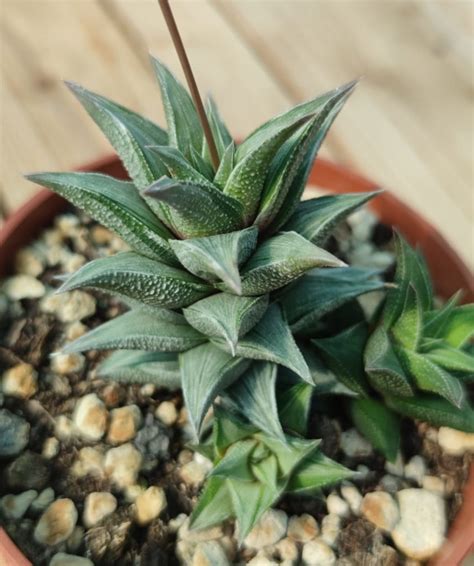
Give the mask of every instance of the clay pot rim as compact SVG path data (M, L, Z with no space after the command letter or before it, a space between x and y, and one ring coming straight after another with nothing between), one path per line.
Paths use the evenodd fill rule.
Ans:
M419 243L421 248L429 247L436 252L433 258L427 257L435 282L440 283L437 273L444 274L442 284L438 286L438 292L445 297L457 290L449 279L460 281L465 291L465 301L474 301L474 283L470 272L453 249L433 226L392 194L385 192L370 204L382 221L397 228L400 224L401 231L412 244ZM0 250L6 250L6 255L14 253L20 246L25 245L57 215L66 208L66 202L61 198L45 189L35 195L10 216L6 220L0 232ZM474 511L474 465L472 465L463 496L463 503L451 527L446 541L441 550L429 563L433 566L457 566L474 547L474 535L470 526ZM378 189L378 185L340 165L318 158L309 178L309 184L328 188L330 192L352 191L357 192L372 191ZM16 546L0 526L0 556L5 560L5 566L32 566L29 561ZM77 170L86 171L100 171L114 174L118 172L123 178L124 174L116 156L112 155L95 161ZM37 226L28 225L26 232L24 227L29 218L40 210L42 214ZM7 259L0 262L0 277L7 274Z

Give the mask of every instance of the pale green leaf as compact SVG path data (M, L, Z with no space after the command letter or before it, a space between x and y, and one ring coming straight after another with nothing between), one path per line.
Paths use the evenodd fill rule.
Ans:
M172 209L172 215L174 231L181 238L196 238L234 231L240 229L242 225L242 205L235 199L222 193L219 189L208 185L194 182L172 180L167 177L163 177L147 188L144 194L165 204Z
M193 530L206 529L216 524L221 523L233 515L233 505L229 490L225 479L218 477L210 477L206 482L204 489L191 515L190 524Z
M186 406L188 410L190 421L196 436L198 437L205 414L218 394L227 387L245 371L249 364L247 360L240 358L235 358L211 344L207 343L192 349L180 355L180 362L183 393Z
M189 324L207 336L224 339L228 344L232 354L235 355L235 350L238 340L254 327L263 316L268 306L268 296L252 297L240 297L224 293L220 293L198 301L183 311L185 317Z
M443 346L443 347L432 349L426 355L426 357L436 364L449 371L465 373L469 374L472 379L474 376L474 356L468 353L449 346ZM467 378L463 375L461 379L465 380Z
M451 314L443 334L444 340L450 345L455 348L460 348L466 344L474 334L474 304L467 304L455 308Z
M212 477L219 476L226 478L230 478L243 481L254 481L255 479L251 472L250 463L250 457L257 444L256 439L247 439L237 442L230 446L223 458L214 466L209 475Z
M201 278L211 282L222 281L237 294L241 294L241 280L239 270L239 266L245 262L253 252L257 244L258 232L257 228L253 226L243 230L201 238L170 241L170 245L182 264L187 270Z
M335 226L355 210L360 207L379 194L379 192L372 192L368 193L353 193L324 196L303 201L299 203L297 208L283 228L285 230L291 230L298 233L308 240L319 246L323 245Z
M222 189L224 189L226 183L234 167L235 143L231 142L225 151L223 155L216 173L213 181L215 185Z
M269 487L270 490L278 490L278 483L283 484L279 478L278 461L275 455L269 454L268 456L253 464L252 467L252 472L255 478L263 484Z
M211 95L207 95L205 108L211 130L218 154L220 160L222 160L225 152L229 145L233 142L232 137L221 117L215 102ZM211 162L210 153L204 135L202 140L203 146L202 154L206 161Z
M396 458L399 450L400 442L400 418L383 404L373 399L355 399L351 401L351 414L353 421L360 433L366 437L372 444L372 445L384 455L386 459L393 462Z
M444 304L440 308L431 310L424 313L424 324L423 333L424 337L429 337L435 339L442 339L448 323L449 319L454 311L461 297L461 293L460 291L455 294Z
M152 383L159 387L165 387L173 390L180 387L181 380L177 354L168 352L155 352L122 350L114 352L103 362L99 365L97 376L126 384L133 383L145 384Z
M391 331L397 342L405 348L416 351L418 349L422 335L423 325L423 316L421 303L416 290L413 285L409 285L405 297L405 303L399 316L392 326Z
M315 493L325 486L335 484L354 475L354 472L327 457L318 450L304 460L293 473L286 488L286 492L296 495L306 495Z
M173 265L177 263L167 241L172 235L161 223L148 207L138 193L132 183L121 181L104 175L93 173L72 173L40 173L26 176L29 180L47 187L65 198L84 211L96 220L117 234L136 251L153 259L157 259Z
M285 430L289 430L302 435L306 435L311 404L312 396L316 389L312 385L305 383L298 383L278 395L278 412L280 421Z
M138 301L147 305L173 309L186 306L202 298L211 292L211 288L187 272L166 265L139 255L134 252L124 252L114 256L97 259L86 264L68 278L59 288L58 292L70 291L77 288L88 287L104 291Z
M286 436L284 442L278 439L258 432L257 436L266 447L277 457L281 476L288 479L296 468L308 457L316 451L320 443L320 440L308 440L291 436Z
M68 353L92 350L117 349L128 349L149 350L161 352L182 352L194 347L206 341L206 337L201 334L188 324L183 316L173 313L175 319L171 321L168 313L155 310L140 308L128 312L97 327L70 343L64 346L63 351Z
M243 422L237 415L230 411L225 409L218 405L214 405L214 416L212 436L212 440L216 451L216 455L220 458L224 455L228 447L238 441L253 435L257 430L254 426Z
M339 267L345 265L342 261L323 249L319 248L294 232L285 232L268 239L258 246L257 250L244 267L242 275L242 295L256 295L266 293L284 286L298 278L307 271L316 267Z
M149 146L149 151L157 155L166 168L168 176L174 179L199 183L213 187L213 184L201 173L189 163L181 152L177 148L164 145L162 146Z

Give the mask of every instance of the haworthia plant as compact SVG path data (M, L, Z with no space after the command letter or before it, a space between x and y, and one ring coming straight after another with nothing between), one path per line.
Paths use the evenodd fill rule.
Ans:
M162 63L153 59L167 120L167 130L116 103L70 82L70 88L116 150L132 180L125 182L94 173L45 173L30 175L28 179L51 188L119 235L133 250L92 261L64 279L58 293L86 287L119 296L131 310L99 326L65 347L68 352L114 349L98 368L98 376L126 383L154 383L157 387L181 388L198 450L213 460L214 466L191 519L196 527L204 527L232 517L238 520L240 537L244 538L265 510L286 493L304 495L349 476L350 472L323 455L317 441L304 439L313 401L319 407L329 395L342 395L356 426L390 459L397 452L397 413L467 430L474 427L463 384L473 378L473 365L469 342L474 325L472 307L458 306L454 300L439 309L434 309L430 279L421 256L398 238L398 264L394 287L390 287L380 320L367 322L357 297L386 287L379 272L351 267L323 247L333 228L377 193L326 196L299 202L319 147L356 83L350 83L301 104L261 125L238 146L233 139L211 98L205 104L220 163L215 170L198 116L188 92ZM213 406L215 416L211 436L205 423Z

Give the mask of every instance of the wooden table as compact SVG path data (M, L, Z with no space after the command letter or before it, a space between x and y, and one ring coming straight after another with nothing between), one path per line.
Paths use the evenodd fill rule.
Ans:
M360 75L365 77L328 136L322 154L362 172L398 195L436 224L469 265L474 266L473 217L473 17L474 3L453 0L435 1L348 0L176 1L172 5L202 91L212 91L236 138L244 136L262 121L294 104ZM149 50L181 75L178 63L155 0L2 0L2 169L1 206L4 215L17 207L38 189L21 178L23 172L71 168L110 151L110 147L61 82L69 78L163 122L160 98L148 61Z

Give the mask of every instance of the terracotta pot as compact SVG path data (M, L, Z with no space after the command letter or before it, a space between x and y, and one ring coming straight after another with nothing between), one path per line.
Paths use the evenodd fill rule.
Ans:
M425 255L435 286L436 292L442 297L447 298L459 289L464 289L464 302L474 302L474 281L469 271L451 247L435 228L393 195L389 193L384 193L369 204L382 222L399 230L412 245L418 245ZM68 204L62 198L44 189L8 218L0 234L0 277L5 277L11 272L13 259L18 250L32 241L43 229L51 224L55 216L67 210ZM438 555L432 561L432 566L457 566L474 546L474 533L472 527L472 519L474 515L474 465L465 489L463 504L450 530L448 539ZM378 189L376 184L342 167L319 158L309 178L309 183L336 193L347 192L363 192ZM31 564L15 546L0 528L0 566L27 566ZM128 178L118 158L113 156L80 168L85 171L97 171L120 178Z

